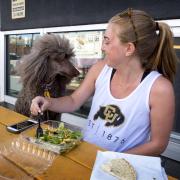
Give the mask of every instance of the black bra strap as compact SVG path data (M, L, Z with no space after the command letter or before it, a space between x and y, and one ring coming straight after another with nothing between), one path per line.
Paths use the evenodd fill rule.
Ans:
M113 77L115 72L116 72L116 69L113 68L111 75L110 80L111 81Z
M142 82L144 79L151 71L146 71L148 70L144 71L144 73L143 74L140 82Z
M151 71L144 71L144 73L143 74L140 82L142 82L144 79ZM110 81L111 81L113 77L115 72L116 72L116 69L113 68L111 75Z

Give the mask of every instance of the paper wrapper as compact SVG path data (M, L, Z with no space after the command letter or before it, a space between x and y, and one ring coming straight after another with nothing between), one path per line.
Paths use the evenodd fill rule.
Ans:
M123 153L114 152L108 151L104 152L98 151L96 159L91 176L90 180L97 180L101 179L106 180L117 180L117 178L103 171L101 167L103 164L108 162L109 160L119 158L123 158L127 160L134 168L136 172L137 178L137 180L168 180L167 175L166 175L164 170L161 166L161 159L157 157L144 156L127 154Z

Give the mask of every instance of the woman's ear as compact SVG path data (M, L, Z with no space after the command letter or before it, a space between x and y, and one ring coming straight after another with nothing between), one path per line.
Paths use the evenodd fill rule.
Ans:
M132 56L130 55L134 54L135 50L135 46L134 43L130 42L128 43L127 44L126 51L125 55L128 56Z

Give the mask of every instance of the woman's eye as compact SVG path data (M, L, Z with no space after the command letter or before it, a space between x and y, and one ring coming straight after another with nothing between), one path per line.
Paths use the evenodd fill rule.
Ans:
M109 43L109 41L105 40L104 42L107 46Z

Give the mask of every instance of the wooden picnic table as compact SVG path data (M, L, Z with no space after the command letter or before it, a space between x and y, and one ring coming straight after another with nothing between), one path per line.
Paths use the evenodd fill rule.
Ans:
M31 172L24 171L23 169L16 167L16 163L6 162L6 159L0 159L1 163L0 164L0 180L1 178L1 171L3 168L6 169L5 174L9 177L16 179L21 175L25 177L26 179L30 178L28 179L56 180L60 179L65 180L86 180L90 179L91 174L92 170L96 157L97 151L102 149L95 145L86 142L82 142L75 148L69 152L61 155L58 155L55 159L50 167L41 174L34 177L30 176ZM11 133L6 130L6 126L15 123L23 121L24 120L28 118L24 116L13 111L0 106L0 144L19 136L19 134L15 134ZM170 176L168 176L168 180L174 180L177 179Z

